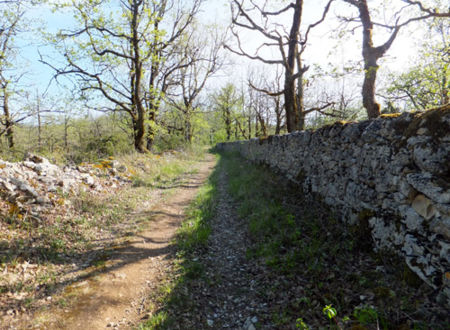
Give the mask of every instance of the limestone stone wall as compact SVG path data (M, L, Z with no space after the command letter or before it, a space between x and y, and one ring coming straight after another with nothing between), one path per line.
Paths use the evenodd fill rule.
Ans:
M450 306L450 112L450 106L424 113L407 113L400 115L389 115L382 118L356 123L338 123L313 131L304 131L261 139L218 144L217 150L237 152L249 160L266 165L302 186L304 191L320 197L338 213L347 224L354 224L360 221L368 221L375 249L389 249L403 256L411 270L432 287L440 290L441 295Z

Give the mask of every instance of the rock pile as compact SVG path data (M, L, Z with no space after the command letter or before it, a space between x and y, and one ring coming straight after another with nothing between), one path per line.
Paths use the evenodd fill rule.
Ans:
M429 285L441 291L439 297L450 306L450 105L423 113L407 113L355 123L338 123L313 131L304 131L261 139L220 144L217 149L238 152L249 160L267 165L302 186L304 191L320 197L338 213L347 224L367 227L375 244L375 249L389 249L404 257L409 268Z
M69 166L61 167L51 163L44 157L28 154L23 162L13 163L0 160L0 200L3 204L3 208L7 208L6 213L20 217L27 216L39 219L41 213L47 209L63 205L68 202L64 199L65 195L83 190L101 193L103 190L114 189L129 182L131 177L125 166L121 165L115 160L109 159L96 164L82 164L78 166Z

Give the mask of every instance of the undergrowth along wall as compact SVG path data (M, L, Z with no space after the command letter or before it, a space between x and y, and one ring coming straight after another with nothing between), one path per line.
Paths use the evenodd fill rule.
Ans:
M250 161L267 165L290 180L302 186L304 192L321 199L335 210L346 224L367 227L368 240L373 239L375 251L391 251L403 257L410 269L429 285L440 291L438 298L450 306L450 105L422 113L405 113L397 115L387 115L377 119L354 123L339 122L313 131L302 131L279 136L218 144L216 150L236 152Z

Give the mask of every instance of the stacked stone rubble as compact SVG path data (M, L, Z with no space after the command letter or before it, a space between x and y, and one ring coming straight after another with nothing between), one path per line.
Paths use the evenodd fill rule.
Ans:
M218 150L238 152L249 160L267 165L301 185L305 191L320 196L341 215L345 222L352 224L362 221L368 222L376 249L389 249L403 256L410 269L429 285L441 291L440 297L450 303L450 106L424 113L406 113L358 123L339 123L313 131L303 131L290 134L246 141L218 144Z
M81 166L71 166L61 167L50 163L46 158L29 154L23 162L12 163L0 160L0 201L3 205L7 203L7 213L23 216L32 217L38 221L44 210L56 207L60 207L67 202L63 197L70 193L74 193L80 190L87 190L100 193L108 189L113 189L130 181L125 167L112 160L108 160L98 164L85 164Z

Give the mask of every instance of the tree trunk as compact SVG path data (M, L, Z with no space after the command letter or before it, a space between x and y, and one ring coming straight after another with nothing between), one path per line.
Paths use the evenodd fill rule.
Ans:
M140 37L138 31L138 23L139 7L141 3L137 1L133 1L133 16L131 21L132 37L131 43L133 56L132 61L134 71L132 74L133 76L131 80L132 82L132 107L136 110L137 118L134 126L135 132L134 136L135 138L134 144L137 151L143 153L148 151L145 145L146 128L145 126L146 108L144 107L141 95L143 70L142 65L142 61L140 57Z
M296 0L294 10L293 22L290 30L288 46L288 55L287 62L285 66L285 78L284 91L287 127L288 132L292 132L297 129L298 115L298 107L295 89L294 71L298 54L299 31L301 22L302 12L303 0Z
M227 137L227 141L230 141L231 139L231 110L228 106L225 110L225 125Z
M247 121L248 121L248 138L249 140L252 136L252 128L251 113L249 113Z
M444 74L442 81L442 85L441 100L441 106L449 103L449 97L450 99L449 92L449 88L448 79L446 75ZM444 72L445 74L445 71Z
M146 135L147 150L149 151L152 149L154 141L155 135L154 127L150 124L148 124L147 127L147 137ZM156 114L155 109L150 109L149 114L149 119L150 123L155 123L156 119Z
M144 153L148 151L146 147L145 146L145 124L144 117L140 115L134 124L134 144L136 151L141 152L139 153Z
M304 98L304 97L303 75L306 70L303 68L301 59L299 54L297 59L299 74L299 76L297 82L297 100L298 114L298 118L296 128L298 130L304 130L305 121Z
M261 128L261 133L262 133L261 135L265 137L267 136L267 129L265 124L264 119L261 114L257 113L257 115Z
M292 132L296 130L296 124L297 120L296 120L298 109L296 99L295 91L295 87L293 83L292 76L286 72L284 91L286 118L287 128L288 132Z
M69 124L69 120L66 115L66 117L64 119L64 145L67 152L68 146L68 132Z
M374 47L372 34L373 30L373 23L372 23L368 6L367 0L359 0L358 2L346 1L357 7L359 11L359 15L363 28L362 53L364 61L364 79L362 91L363 106L365 107L369 118L376 118L380 116L380 105L376 102L375 97L376 76L378 68L377 60L385 54L385 52L389 49L397 35L399 28L394 29L388 41L378 47Z
M375 100L375 90L376 76L378 68L376 61L376 59L374 64L373 61L367 60L365 66L364 83L363 81L362 93L363 105L367 112L369 118L376 118L380 116L380 106Z
M191 116L191 112L190 108L186 108L185 112L184 121L184 132L185 142L186 142L190 144L192 141L192 129Z
M279 112L276 112L276 122L275 135L279 135L281 131L281 116Z
M156 115L159 109L156 89L157 89L155 82L157 76L159 71L159 61L157 60L152 63L151 72L149 80L149 105L148 103L149 111L149 122L147 136L147 150L151 150L154 141L155 133L152 124L154 124L156 120ZM156 48L156 46L154 45L151 47Z
M14 147L14 131L13 129L14 123L10 116L8 98L7 88L5 86L3 89L3 106L5 121L5 128L8 145L9 149Z
M38 94L36 99L37 103L36 105L37 107L37 112L38 130L38 149L41 150L42 146L42 126L40 112L40 102Z

